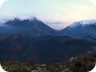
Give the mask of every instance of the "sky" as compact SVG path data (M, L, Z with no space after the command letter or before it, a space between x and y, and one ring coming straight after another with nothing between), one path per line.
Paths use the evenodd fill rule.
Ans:
M31 18L34 16L41 20L48 25L55 29L61 29L71 24L76 21L91 19L96 19L96 6L89 0L7 0L0 8L0 20L3 20L1 21L9 19L16 17L18 17L22 19Z

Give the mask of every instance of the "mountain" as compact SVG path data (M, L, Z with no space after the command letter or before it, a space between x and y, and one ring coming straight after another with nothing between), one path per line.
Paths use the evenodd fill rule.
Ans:
M27 19L25 20L21 20L17 18L13 19L15 20L11 20L7 21L4 25L6 26L0 26L0 33L9 33L13 34L11 33L15 34L22 33L27 34L31 36L37 36L50 35L57 35L58 34L57 31L44 24L43 22L39 20L34 17L35 18L29 19L31 20Z
M96 41L90 40L88 39L93 39L95 40L95 35L96 25L96 21L84 21L76 22L73 24L60 31L57 31L51 28L46 25L41 21L35 18L23 20L21 20L17 18L13 19L15 20L10 20L5 23L4 22L4 26L0 26L0 61L20 61L25 62L42 63L50 63L61 62L75 56L86 53L88 51L89 51L93 50L96 46Z
M83 21L75 22L71 25L67 27L60 31L61 35L64 36L68 36L79 39L85 39L96 40L96 20L85 20Z
M77 56L81 54L83 54L88 51L93 50L96 46L96 42L86 41L88 40L82 40L74 39L70 37L65 36L61 37L62 36L43 36L35 37L31 37L27 35L22 34L18 34L17 36L12 34L12 35L5 34L3 35L2 33L2 37L0 34L0 61L18 61L25 62L40 63L48 63L63 62L64 60L68 60L71 57Z

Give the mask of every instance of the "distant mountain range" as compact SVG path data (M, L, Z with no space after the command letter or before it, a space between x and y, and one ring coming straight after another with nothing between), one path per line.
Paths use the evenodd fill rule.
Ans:
M17 61L17 60L25 62L42 63L49 63L60 62L68 59L73 56L76 56L80 54L84 54L86 52L94 49L95 47L96 49L96 21L94 20L88 20L84 21L76 22L69 26L61 30L55 30L51 28L45 24L41 21L37 19L35 17L32 19L21 20L17 18L13 19L15 20L10 20L5 23L4 22L4 26L0 26L0 61Z
M95 41L96 37L96 20L87 20L76 22L75 22L72 24L61 30L55 30L51 28L45 24L41 21L34 17L35 18L29 19L31 20L27 19L25 20L21 20L17 18L13 19L15 20L11 20L7 21L4 25L6 26L0 26L0 33L14 33L12 34L22 33L27 34L33 37L38 36L47 36L45 35L54 36L68 36L79 39L94 39Z

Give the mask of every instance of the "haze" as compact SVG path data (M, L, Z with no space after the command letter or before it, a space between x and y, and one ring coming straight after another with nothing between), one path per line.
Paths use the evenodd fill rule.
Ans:
M2 6L0 9L0 20L2 21L16 17L23 18L21 19L32 18L34 16L46 23L48 25L55 29L61 29L71 24L75 21L83 20L92 19L96 19L96 8L94 4L88 0L7 0Z

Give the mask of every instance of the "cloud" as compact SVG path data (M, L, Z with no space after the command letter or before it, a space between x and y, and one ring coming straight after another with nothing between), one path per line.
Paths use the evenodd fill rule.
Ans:
M54 22L50 21L45 23L50 24L62 24L66 23L62 21L63 22L59 21L55 22L57 21Z

